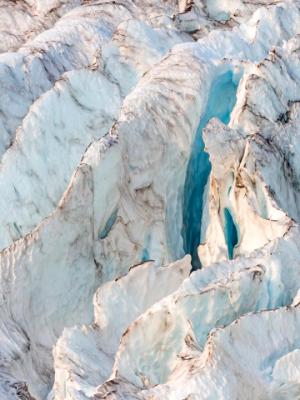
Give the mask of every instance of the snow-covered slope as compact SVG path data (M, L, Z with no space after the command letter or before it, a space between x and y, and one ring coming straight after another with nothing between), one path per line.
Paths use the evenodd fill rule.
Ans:
M0 400L81 400L112 399L183 400L300 399L299 355L300 351L300 226L300 108L300 3L296 0L260 1L226 0L104 0L42 0L12 1L1 0L0 5L0 191Z

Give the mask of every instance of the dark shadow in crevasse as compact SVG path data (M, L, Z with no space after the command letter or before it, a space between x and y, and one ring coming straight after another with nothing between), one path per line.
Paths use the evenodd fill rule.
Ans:
M227 207L224 210L225 231L225 236L228 252L228 257L229 259L233 259L234 252L234 248L238 242L238 234L237 229L230 211Z

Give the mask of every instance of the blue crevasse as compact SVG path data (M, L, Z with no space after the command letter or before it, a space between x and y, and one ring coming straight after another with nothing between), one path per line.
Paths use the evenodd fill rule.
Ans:
M150 257L149 252L147 248L144 248L142 252L141 262L144 262L150 260Z
M224 210L224 218L225 236L228 252L228 257L229 259L233 259L234 253L234 248L238 242L238 232L234 221L230 211L227 207Z
M141 262L149 261L151 259L150 255L151 241L151 235L152 234L148 233L145 238L144 242L144 246L141 253Z
M103 230L98 234L98 239L102 239L106 238L111 230L117 219L118 213L118 209L117 209L113 211L113 212L108 219Z
M201 241L201 227L203 207L203 197L205 188L211 169L211 165L208 154L204 150L204 144L202 136L202 132L209 120L215 117L221 120L224 124L228 124L230 120L230 115L236 102L236 94L238 83L234 78L232 71L227 71L216 79L211 86L206 109L200 121L192 147L187 169L183 195L183 219L182 234L185 253L191 254L193 270L202 267L197 253L197 249Z

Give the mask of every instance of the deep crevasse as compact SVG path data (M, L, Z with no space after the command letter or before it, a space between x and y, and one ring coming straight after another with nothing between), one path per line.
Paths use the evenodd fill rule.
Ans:
M192 255L192 264L194 269L200 268L201 264L197 253L197 249L201 241L201 226L204 197L204 192L211 169L211 165L209 160L209 156L205 151L202 136L202 132L209 120L215 117L221 120L224 124L228 124L230 120L230 116L236 101L236 94L238 83L234 76L233 72L230 70L221 75L212 83L205 112L201 118L191 150L191 153L187 168L183 199L183 224L182 233L184 245L184 252Z

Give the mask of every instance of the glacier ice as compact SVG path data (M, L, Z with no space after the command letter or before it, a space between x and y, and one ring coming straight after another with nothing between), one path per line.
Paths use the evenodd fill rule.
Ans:
M237 83L234 78L232 71L229 70L216 78L213 82L209 91L204 113L201 119L194 141L192 145L191 153L187 168L184 189L183 212L183 225L182 232L184 243L184 252L192 255L193 268L199 268L201 264L197 253L197 249L201 240L201 225L203 205L203 198L211 167L208 154L204 151L204 144L202 136L202 132L209 120L215 117L226 124L229 123L231 112L235 104L236 98Z
M300 398L300 308L300 202L300 102L300 3L296 0L262 0L258 2L239 0L120 0L34 0L18 1L0 0L0 158L0 400L163 400L251 400L295 400Z
M237 228L234 221L229 209L228 208L224 208L224 217L225 223L224 221L225 229L225 235L228 251L228 255L229 259L233 259L234 253L234 249L238 242L238 233Z

